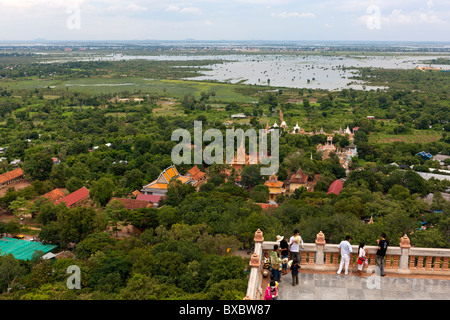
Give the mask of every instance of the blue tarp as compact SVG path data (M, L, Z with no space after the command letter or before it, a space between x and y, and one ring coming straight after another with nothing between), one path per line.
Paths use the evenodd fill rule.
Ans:
M429 160L433 158L433 155L429 154L431 153L427 153L423 151L421 152L420 152L415 155L420 156L425 160Z

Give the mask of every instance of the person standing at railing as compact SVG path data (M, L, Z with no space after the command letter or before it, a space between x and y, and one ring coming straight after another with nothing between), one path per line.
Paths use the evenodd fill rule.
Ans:
M285 238L284 240L284 236L277 236L277 241L281 242L280 243L280 247L281 259L283 260L282 267L282 273L283 275L287 274L287 264L289 252L289 247L287 242Z
M384 266L384 262L386 254L387 248L389 246L389 242L386 239L386 234L383 232L381 235L381 240L377 238L378 249L376 253L376 258L377 264L379 268L381 276L385 276Z
M345 268L345 275L348 275L348 270L350 259L350 253L352 252L352 248L350 243L351 239L351 238L348 234L343 241L342 240L338 247L341 257L341 259L339 269L336 274L341 274L343 268Z
M275 281L280 282L281 280L280 270L282 262L282 261L279 257L278 249L278 245L274 245L273 249L270 253L270 259L271 269L272 267L271 273L274 278Z
M303 240L299 234L299 230L295 228L294 233L294 234L290 239L289 243L291 255L291 260L293 260L296 258L299 262L301 261L299 252L300 250L300 245L302 249L304 248L303 241Z

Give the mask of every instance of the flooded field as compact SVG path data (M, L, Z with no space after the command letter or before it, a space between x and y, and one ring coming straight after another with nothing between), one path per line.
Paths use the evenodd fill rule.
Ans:
M383 89L387 87L379 87L367 86L361 81L351 78L359 74L356 68L367 67L390 69L412 69L422 66L428 66L423 61L443 56L438 55L434 56L426 55L421 56L393 55L394 54L367 56L355 55L331 56L311 54L300 54L296 55L276 54L249 55L245 54L215 55L161 55L145 56L112 54L102 56L80 57L76 60L83 61L121 61L141 59L159 61L196 61L220 60L225 62L201 67L211 69L207 71L200 71L201 76L185 79L190 80L210 80L222 82L297 88L304 88L334 90L339 90L347 88L371 90L372 89ZM433 66L439 68L448 68L448 66ZM46 61L50 63L59 61Z

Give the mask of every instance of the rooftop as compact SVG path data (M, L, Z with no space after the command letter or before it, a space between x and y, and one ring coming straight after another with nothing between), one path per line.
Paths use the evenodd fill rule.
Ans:
M45 254L58 247L55 245L45 245L39 242L36 242L5 237L0 239L0 250L2 255L11 254L17 259L24 260L30 260L36 250L41 251Z
M24 175L24 171L20 168L1 174L0 177L0 183L3 183L8 181L19 177L23 175Z
M89 197L89 190L85 187L83 187L79 189L60 199L54 202L57 204L64 202L69 207L73 205L79 201Z
M111 203L114 201L117 201L124 205L124 209L131 210L135 209L144 208L151 206L151 203L148 201L135 199L123 198L110 198L112 199L108 202Z
M336 193L334 194L339 195L341 190L342 190L343 186L343 185L342 181L338 180L335 180L330 186L327 192L327 194L332 193Z
M152 195L138 194L136 198L138 200L142 200L154 203L158 203L163 196L157 195Z

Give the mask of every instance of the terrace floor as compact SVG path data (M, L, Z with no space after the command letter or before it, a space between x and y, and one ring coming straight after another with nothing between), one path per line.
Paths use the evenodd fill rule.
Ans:
M279 289L279 300L450 300L450 279L446 277L387 275L384 278L376 275L366 275L362 278L356 273L345 275L338 275L334 272L321 272L301 270L299 277L299 284L292 287L292 278L290 273L282 276Z

